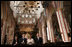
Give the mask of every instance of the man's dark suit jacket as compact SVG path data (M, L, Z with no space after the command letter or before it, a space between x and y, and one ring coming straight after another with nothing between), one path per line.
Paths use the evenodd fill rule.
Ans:
M24 39L25 44L27 44L27 39L26 38L22 39L24 38L20 38L19 41L20 45L21 43Z
M19 42L18 40L16 41L14 38L13 42L12 46L13 45L17 42L17 44L18 46Z
M42 36L41 38L40 36L38 40L37 36L35 39L35 43L38 44L42 44L43 42Z

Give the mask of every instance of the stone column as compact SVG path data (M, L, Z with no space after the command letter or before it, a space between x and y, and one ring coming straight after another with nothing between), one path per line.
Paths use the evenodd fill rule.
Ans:
M14 36L15 25L13 21L11 23L11 18L9 21L8 19L8 23L7 34L7 40L6 44L10 44L10 46L13 42ZM10 17L9 16L9 18L10 18ZM12 23L13 23L13 24L12 25Z
M2 8L1 13L3 16L3 25L1 33L1 44L4 44L4 41L6 29L6 20L7 16L6 12L7 14L6 10L7 12L5 3L4 1L1 5L1 10Z
M43 44L47 43L47 38L46 31L44 19L43 18L42 25L42 34L43 40Z
M9 29L9 44L12 44L13 43L14 33L14 28L13 27Z
M70 28L68 23L67 22L65 17L64 19L67 31L67 33L70 33L69 28Z
M39 34L41 38L42 36L42 30L40 26L39 28Z
M60 29L61 33L62 39L64 42L68 42L69 41L67 31L65 22L63 16L62 9L60 9L56 11L57 16Z
M49 17L49 19L47 21L47 32L48 40L51 40L49 41L54 42L54 36L53 27L51 19L51 17ZM49 16L50 16L50 15L49 14Z
M7 20L7 32L8 30L7 35L7 40L6 44L10 44L11 45L13 43L14 35L15 23L12 10L10 8L8 3L7 1L7 6L8 12L7 10L8 15Z
M46 19L47 27L47 37L49 41L50 39L50 42L55 42L54 39L54 34L52 22L52 15L54 11L52 7L53 6L48 6L51 8L48 8L50 9L46 8L46 15L47 21Z
M41 21L43 20L39 19L41 20L38 20L38 24L39 32L40 37L42 37L42 28Z
M54 1L53 4L54 8L55 6L57 17L58 21L61 34L63 42L64 41L65 42L69 42L67 31L68 31L67 28L66 24L65 23L64 16L63 18L64 14L62 9L63 7L63 1Z
M6 23L4 21L1 33L1 44L4 44L4 40L5 34L6 27Z

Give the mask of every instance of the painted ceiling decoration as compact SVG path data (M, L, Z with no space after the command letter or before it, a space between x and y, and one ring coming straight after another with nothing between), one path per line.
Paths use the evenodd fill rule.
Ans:
M44 9L42 5L41 1L10 1L10 6L13 11L14 15L14 17L17 17L17 14L22 14L26 13L24 14L30 14L36 16L38 20L40 18L41 14L42 13ZM28 15L26 15L26 16L27 16Z

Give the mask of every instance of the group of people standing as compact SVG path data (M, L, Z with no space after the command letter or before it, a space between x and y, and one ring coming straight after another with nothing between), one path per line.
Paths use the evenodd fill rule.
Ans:
M31 34L30 33L26 39L25 35L26 37L26 34L22 34L22 36L19 40L17 36L15 36L15 38L13 42L13 45L24 44L32 45L33 44L42 44L43 42L42 36L41 38L37 32L35 39L34 37L33 39Z

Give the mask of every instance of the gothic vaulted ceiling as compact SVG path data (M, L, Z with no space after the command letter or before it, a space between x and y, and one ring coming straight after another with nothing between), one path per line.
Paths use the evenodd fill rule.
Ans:
M33 23L36 22L35 20L40 18L41 14L41 11L42 13L44 9L41 3L41 1L10 1L10 6L13 11L14 17L17 18L18 16L18 21L19 23L21 19L22 22L20 23L27 23L25 24L29 23L29 24L33 22ZM24 19L24 20L23 21L23 19ZM28 23L28 21L29 21L29 22Z

